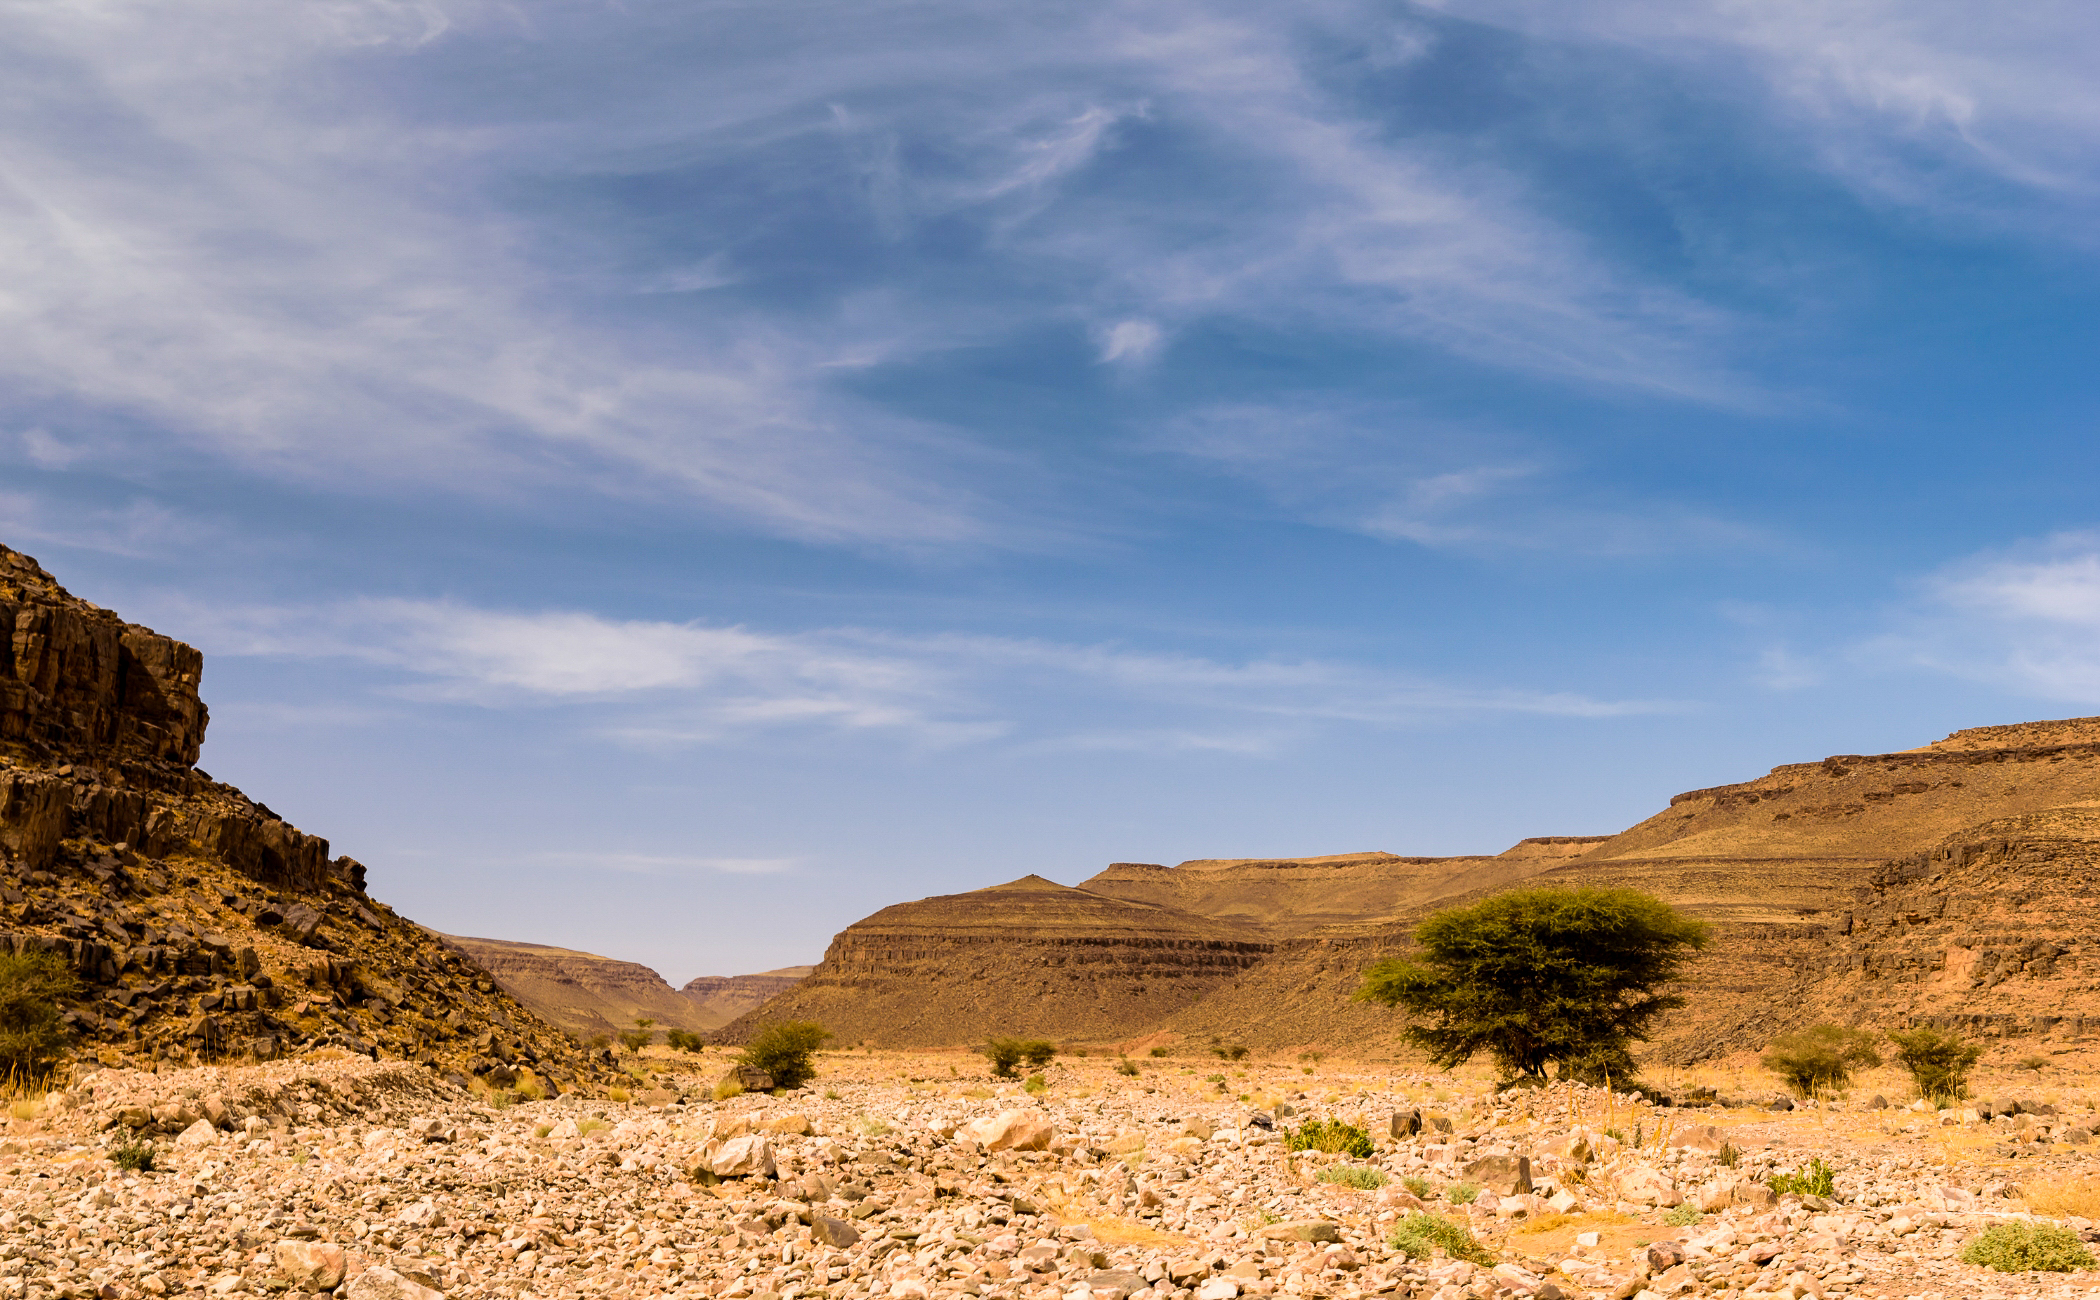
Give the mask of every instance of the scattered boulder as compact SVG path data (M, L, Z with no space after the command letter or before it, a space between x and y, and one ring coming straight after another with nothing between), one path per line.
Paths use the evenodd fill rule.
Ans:
M312 1292L332 1290L341 1284L345 1273L346 1253L342 1246L330 1242L295 1240L280 1240L275 1247L275 1261L278 1274L296 1289Z
M958 1136L974 1142L988 1152L1013 1150L1036 1151L1048 1150L1055 1136L1054 1126L1043 1112L1027 1109L1017 1109L971 1121L957 1129Z
M350 1281L342 1291L347 1300L443 1300L443 1292L410 1279L392 1268L383 1265L369 1268Z
M722 1143L712 1154L707 1163L710 1172L720 1178L773 1177L776 1172L774 1152L770 1143L763 1137L753 1135L734 1138Z

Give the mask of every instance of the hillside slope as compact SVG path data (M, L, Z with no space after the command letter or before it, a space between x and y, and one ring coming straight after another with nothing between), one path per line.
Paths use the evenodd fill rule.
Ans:
M0 945L60 952L82 980L83 995L65 1011L77 1054L113 1063L268 1058L320 1047L411 1059L503 1078L523 1064L565 1088L590 1077L596 1066L556 1028L503 994L488 974L445 942L367 895L364 867L195 767L209 716L198 694L204 661L197 651L73 596L29 557L0 546Z

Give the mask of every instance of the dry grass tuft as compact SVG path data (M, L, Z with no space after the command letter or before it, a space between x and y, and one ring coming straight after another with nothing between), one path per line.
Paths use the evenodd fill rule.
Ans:
M2077 1217L2092 1220L2100 1219L2100 1175L2082 1175L2043 1182L2038 1180L2027 1185L2022 1197L2028 1209L2037 1214L2055 1218Z

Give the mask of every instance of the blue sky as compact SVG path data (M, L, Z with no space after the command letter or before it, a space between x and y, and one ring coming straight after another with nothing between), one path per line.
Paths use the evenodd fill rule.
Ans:
M2100 508L2094 501L2100 288L2100 27L2069 3L1996 11L1940 1L1363 4L527 4L211 1L195 6L40 4L0 12L0 539L38 556L78 592L207 650L208 768L371 865L375 893L434 926L646 960L674 980L813 960L836 929L888 902L1039 873L1073 883L1110 861L1351 851L1496 852L1523 835L1614 832L1684 789L1751 777L1775 763L1921 744L1962 726L2100 711Z

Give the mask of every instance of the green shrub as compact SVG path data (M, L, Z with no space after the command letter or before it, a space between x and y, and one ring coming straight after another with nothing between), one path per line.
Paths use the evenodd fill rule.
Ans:
M1806 1097L1834 1092L1849 1085L1854 1068L1876 1068L1883 1062L1875 1046L1876 1036L1868 1031L1823 1024L1773 1039L1760 1061L1760 1066L1777 1074L1797 1096Z
M154 1169L155 1149L151 1143L129 1138L119 1143L110 1150L110 1158L119 1169L137 1172L150 1172Z
M1446 1200L1455 1205L1466 1205L1474 1203L1478 1198L1482 1189L1478 1185L1467 1182L1460 1182L1447 1189Z
M1016 1077L1016 1068L1023 1058L1023 1044L1021 1040L1009 1037L990 1039L980 1050L989 1060L993 1074L997 1077L1006 1078Z
M1338 1120L1312 1120L1286 1135L1286 1150L1291 1151L1310 1150L1344 1154L1360 1159L1367 1159L1373 1155L1374 1149L1369 1135L1362 1129Z
M1048 1086L1044 1075L1038 1073L1029 1075L1023 1084L1024 1091L1032 1095L1038 1095L1046 1091Z
M1888 1035L1897 1045L1897 1060L1911 1075L1921 1097L1937 1102L1952 1101L1967 1096L1969 1072L1984 1053L1982 1046L1968 1043L1957 1034L1925 1027L1906 1032L1893 1031Z
M1023 1040L1020 1044L1021 1056L1030 1067L1037 1070L1043 1069L1049 1065L1057 1053L1056 1044L1046 1040Z
M1767 1181L1775 1195L1799 1194L1829 1198L1834 1192L1834 1172L1819 1155L1811 1159L1807 1166L1792 1174L1775 1174Z
M623 1047L632 1052L639 1052L654 1041L653 1018L637 1017L635 1021L635 1028L621 1032L618 1037Z
M1433 1189L1430 1184L1425 1178L1418 1176L1406 1176L1400 1180L1401 1186L1419 1199L1431 1199Z
M57 1003L79 991L77 981L63 959L51 952L27 951L15 953L0 952L0 1076L28 1082L47 1074L56 1063L67 1038Z
M1386 1172L1372 1166L1352 1165L1335 1165L1322 1170L1318 1176L1318 1181L1365 1190L1375 1190L1384 1186L1389 1181Z
M1149 1055L1155 1058L1162 1058L1168 1056L1168 1049L1164 1046L1160 1046L1156 1045L1149 1049Z
M1452 1258L1490 1267L1497 1261L1462 1225L1441 1216L1416 1212L1397 1224L1389 1240L1390 1247L1412 1258L1428 1258L1435 1248L1440 1248Z
M761 1069L771 1075L777 1087L790 1089L799 1087L815 1074L813 1056L821 1044L832 1036L817 1023L809 1021L786 1021L763 1027L739 1056L741 1062Z
M1735 1169L1740 1161L1741 1151L1731 1143L1724 1140L1720 1150L1716 1156L1716 1163L1725 1168Z
M666 1041L668 1046L678 1051L688 1053L698 1053L704 1049L704 1041L698 1033L675 1028L666 1031Z
M1115 1067L1116 1073L1135 1078L1140 1072L1138 1065L1126 1057L1119 1059Z
M1965 1246L1960 1256L1963 1262L2007 1272L2043 1271L2064 1272L2096 1268L2100 1264L2074 1231L2060 1225L2025 1222L2002 1222L1988 1227Z
M1690 1203L1685 1203L1668 1211L1663 1218L1667 1225L1681 1227L1695 1225L1704 1216L1697 1206Z

